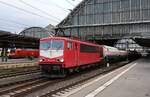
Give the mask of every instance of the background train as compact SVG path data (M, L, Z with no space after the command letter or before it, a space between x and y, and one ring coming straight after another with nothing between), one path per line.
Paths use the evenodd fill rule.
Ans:
M2 51L1 47L0 50L0 56L1 58Z
M119 50L117 48L104 45L102 47L103 53L103 57L106 62L109 63L120 61L122 61L128 58L128 52L127 51Z
M103 45L99 45L91 43L81 41L62 37L47 37L49 38L44 38L40 40L40 60L39 64L41 67L42 72L44 75L48 75L51 77L55 77L65 76L67 72L70 72L78 70L81 68L85 67L89 67L90 65L94 65L98 63L103 62L104 60L107 62L123 60L126 60L128 55L129 54L125 51L118 50L117 48L112 47Z
M11 58L30 58L28 59L38 58L39 56L39 50L35 49L10 49L10 51L8 53L8 57Z

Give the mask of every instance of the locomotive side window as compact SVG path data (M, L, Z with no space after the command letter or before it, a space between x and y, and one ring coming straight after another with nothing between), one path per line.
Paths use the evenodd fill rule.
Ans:
M98 48L96 46L92 46L83 44L80 44L80 52L87 52L91 53L98 52Z
M69 41L67 45L67 46L68 49L72 49L73 47L73 46L72 42Z

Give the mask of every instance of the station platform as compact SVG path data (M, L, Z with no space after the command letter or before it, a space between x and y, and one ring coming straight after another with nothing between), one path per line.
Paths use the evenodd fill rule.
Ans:
M150 59L140 59L138 60L133 62L128 64L128 65L122 67L105 75L100 76L91 80L76 88L69 91L61 96L62 97L150 97Z
M35 60L30 60L26 58L21 58L23 59L8 59L8 61L6 62L1 62L0 60L0 70L3 69L8 69L22 67L27 67L38 66L38 58L33 59ZM1 61L1 57L0 59Z
M7 62L2 62L1 56L0 58L0 65L3 64L7 63L5 64L9 63L13 63L26 62L34 62L38 61L38 58L34 58L33 60L27 59L29 58L24 58L12 59L8 59Z

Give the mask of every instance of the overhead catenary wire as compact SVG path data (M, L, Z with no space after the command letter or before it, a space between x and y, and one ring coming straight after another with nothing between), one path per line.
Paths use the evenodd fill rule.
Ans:
M66 8L59 5L51 0L49 1L52 2L54 5L62 10L64 10L66 12L70 11ZM38 0L38 1L42 2L39 0Z
M21 28L21 29L25 29L31 27L32 25L28 25L28 24L21 23L17 21L14 21L14 20L8 20L8 19L5 19L0 17L0 21L7 22L7 23L18 24L14 26L14 25L8 24L8 25L6 23L7 27L11 27L12 28L13 27L13 28ZM6 25L2 23L1 24ZM19 25L18 27L17 25ZM15 30L15 29L12 29ZM16 26L17 26L17 27ZM20 26L20 27L19 27Z
M81 2L83 0L73 0L71 1L76 1Z
M25 26L19 25L10 24L9 22L1 21L0 19L0 24L2 24L7 27L9 27L13 28L11 27L16 28L27 28Z
M25 9L21 7L19 7L16 5L14 5L10 3L4 2L3 0L1 1L0 2L0 3L6 5L6 6L14 8L29 14L32 15L40 17L45 19L51 20L54 21L52 19L47 17L45 18L45 15L44 17L42 13L42 15L35 12L33 12L29 10ZM24 28L30 27L32 25L25 24L25 23L13 20L5 19L0 17L0 20L12 23L19 25L21 25L26 26ZM56 6L56 7L61 9L67 12L70 10L58 4L52 0L49 0L52 2L50 3L54 3L52 4ZM20 1L24 1L22 2L26 3L26 6L28 4L28 6L31 5L30 7L31 7L39 11L39 8L34 7L36 6L31 6L33 5L29 3L27 3L23 0ZM37 1L43 3L45 2L42 2L43 0L42 1L40 0ZM68 2L68 0L67 0L68 4L70 2L72 4L71 0ZM44 11L40 9L43 14L44 12ZM14 27L12 26L14 25L10 26L10 27ZM48 13L44 13L47 14L48 16Z
M5 19L0 17L0 20L3 21L15 24L25 26L25 27L29 27L30 25L18 22L18 21L11 20Z
M67 2L74 7L76 6L71 2L68 0L64 0Z
M59 23L58 21L52 19L41 15L33 12L31 11L26 10L22 8L16 6L2 1L0 1L0 3L5 5L19 10L29 14L43 18L54 22Z
M28 3L22 0L18 0L22 3L25 4L25 5L37 10L42 13L46 15L50 16L56 20L61 21L60 19L44 11Z
M6 28L14 30L21 29L25 29L27 27L22 27L16 26L9 24L5 23L5 24L1 22L0 23L0 24L4 24L2 25L0 25L1 29L2 28L8 29Z
M16 31L16 29L14 28L4 27L0 26L0 30L5 30L6 32L10 32L7 30L12 30L10 31L14 30Z

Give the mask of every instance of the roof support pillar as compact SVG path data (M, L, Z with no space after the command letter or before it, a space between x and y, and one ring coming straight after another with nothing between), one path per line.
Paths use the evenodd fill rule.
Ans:
M1 57L2 57L1 61L3 62L7 62L8 56L7 57L8 49L9 48L2 48L2 50Z

